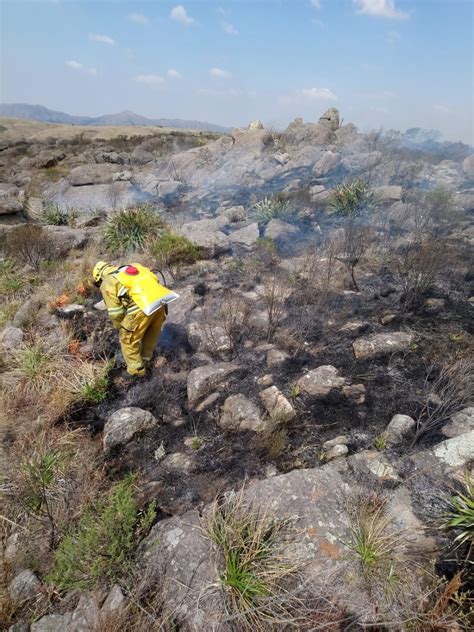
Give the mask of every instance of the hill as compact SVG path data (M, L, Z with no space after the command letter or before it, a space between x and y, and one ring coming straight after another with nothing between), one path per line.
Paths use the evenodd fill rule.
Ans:
M192 120L172 119L150 119L128 110L114 114L108 114L97 117L77 116L58 111L51 110L41 105L20 104L15 103L11 104L0 104L0 116L22 119L53 123L92 126L120 126L124 125L131 126L159 126L220 132L227 132L228 128L206 122Z

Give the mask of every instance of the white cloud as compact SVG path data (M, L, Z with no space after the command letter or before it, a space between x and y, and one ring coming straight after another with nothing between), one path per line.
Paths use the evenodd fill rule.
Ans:
M312 6L318 9L322 8L321 7L321 0L310 0Z
M139 24L148 25L150 21L148 17L146 15L139 13L131 13L126 17L131 21Z
M115 40L110 37L106 35L100 34L91 34L93 33L89 34L89 39L92 41L109 45L113 45L115 44Z
M309 101L315 101L326 100L335 101L339 98L328 88L321 88L313 87L294 91L293 93L286 95L279 96L279 102L284 104L293 103L301 103Z
M202 96L208 96L220 98L230 98L243 97L251 99L256 99L256 91L247 91L237 88L230 88L223 90L210 89L204 88L200 88L196 93Z
M230 23L226 22L222 22L221 25L224 32L230 35L239 35L239 31Z
M401 37L400 33L396 31L389 31L386 36L386 41L390 46L394 46L400 41Z
M177 70L173 69L169 69L167 72L167 76L170 78L175 79L181 79L182 77L182 76Z
M219 68L215 67L209 70L210 77L211 76L215 78L225 79L229 79L233 76L229 72Z
M186 10L182 5L178 5L172 9L170 13L170 18L175 21L185 26L189 26L195 22L195 21L192 17L188 15Z
M450 113L450 109L446 106L441 104L436 104L432 106L434 110L443 113Z
M155 74L147 74L145 75L139 75L134 77L134 81L150 86L155 86L160 85L164 83L164 79L160 76Z
M353 0L353 3L356 7L356 13L376 17L398 20L410 19L410 14L406 12L396 9L395 4L395 0Z
M71 61L66 61L65 64L67 67L77 71L81 71L81 72L95 76L97 75L97 71L96 68L92 67L86 67L81 63L77 61L73 60L69 60Z

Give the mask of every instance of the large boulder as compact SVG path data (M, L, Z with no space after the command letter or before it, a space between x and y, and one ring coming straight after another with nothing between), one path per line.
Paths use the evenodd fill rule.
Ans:
M204 326L201 322L191 322L187 328L188 340L194 351L206 351L217 354L230 352L232 348L232 341L229 335L224 328L218 325L208 325Z
M432 451L435 457L447 466L454 468L459 468L465 466L474 459L474 430L469 432L441 442Z
M318 162L314 165L313 170L313 174L317 177L321 177L325 176L329 173L337 168L341 162L341 156L339 153L335 153L331 151L327 151Z
M295 234L299 233L299 229L295 226L279 219L271 219L266 226L265 231L265 237L272 239L278 242L284 242L290 240Z
M54 167L66 157L66 153L61 150L43 150L35 157L36 167L45 169Z
M209 219L204 220L188 222L176 228L176 232L192 241L204 251L209 256L216 256L230 250L231 244L229 237L220 230L215 220Z
M114 174L119 170L116 166L108 164L98 164L94 165L81 165L72 169L67 178L70 185L75 187L80 186L112 183Z
M300 378L296 383L299 388L303 392L316 397L326 397L332 390L342 388L347 382L346 378L339 375L339 371L333 366L329 365L324 365L310 371Z
M187 382L187 393L189 405L193 406L212 391L219 386L233 373L240 369L237 365L230 363L223 362L202 366L191 370L188 375Z
M245 247L251 247L259 237L259 229L257 223L253 223L236 231L235 231L229 235L229 238L232 243Z
M19 603L33 599L39 595L41 591L41 584L39 580L33 572L32 570L26 569L17 574L10 583L8 588L11 599L15 602Z
M11 326L7 326L0 334L0 345L6 350L14 350L19 348L22 344L24 336L24 332L20 328Z
M408 436L414 432L416 426L416 422L410 416L402 414L395 414L392 418L385 431L386 438L389 445L394 445L401 442Z
M103 446L106 451L116 447L127 443L137 434L155 427L159 424L157 420L149 411L134 407L128 407L120 409L112 414L108 419L104 427L103 436Z
M20 192L19 188L14 185L6 183L2 183L0 186L0 216L15 214L22 212L23 206L19 199Z
M266 428L267 424L262 420L258 406L250 400L244 394L238 394L229 396L224 403L221 416L218 423L220 427L226 430L236 431L243 430L252 430L256 432L263 432Z
M171 204L177 200L184 189L184 185L181 181L173 180L166 180L168 181L163 181L158 184L157 188L159 196L160 196L165 204Z
M362 360L369 359L408 349L413 341L414 337L413 334L405 332L393 332L389 333L374 334L365 338L356 339L353 343L353 351L356 358Z
M248 130L262 130L265 128L264 127L261 121L257 119L255 120L253 120L248 126Z
M452 416L451 420L442 429L442 433L445 437L452 438L456 437L460 435L474 431L474 407L472 406L464 409Z
M403 190L401 186L394 186L385 186L375 187L374 191L378 199L382 204L386 205L390 205L401 201L402 195Z
M332 107L325 112L323 114L319 119L320 124L328 125L332 131L338 131L340 124L340 118L338 108Z

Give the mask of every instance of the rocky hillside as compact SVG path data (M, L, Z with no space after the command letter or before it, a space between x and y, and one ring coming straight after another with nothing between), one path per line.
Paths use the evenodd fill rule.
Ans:
M259 120L223 136L169 130L143 137L128 131L107 136L65 135L52 126L39 135L6 136L0 146L1 262L2 471L2 589L0 615L6 629L36 632L90 630L240 631L251 630L467 630L472 626L473 465L474 460L472 214L474 207L474 158L465 146L445 147L409 147L397 134L361 134L332 107L315 124L296 119L283 133L264 129ZM171 306L150 374L135 384L124 384L117 338L89 276L97 259L145 263L159 272L180 297Z

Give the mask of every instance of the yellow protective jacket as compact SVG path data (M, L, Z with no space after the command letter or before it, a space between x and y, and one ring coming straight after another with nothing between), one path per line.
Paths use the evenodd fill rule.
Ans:
M115 328L119 329L124 317L140 311L149 316L167 303L178 298L178 295L161 285L154 274L147 268L138 264L131 264L116 268L112 266L104 271L100 288L109 315ZM126 270L133 270L135 274L129 274Z

